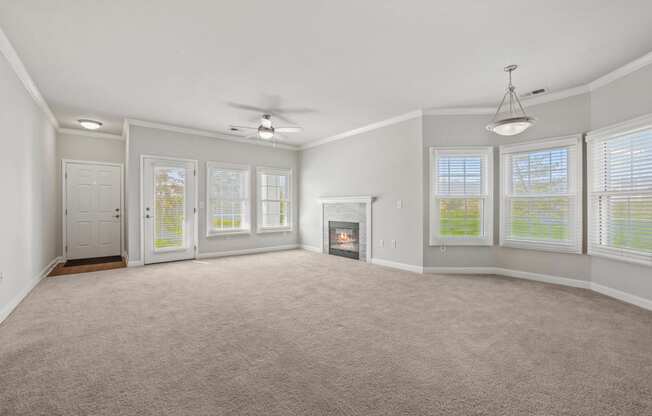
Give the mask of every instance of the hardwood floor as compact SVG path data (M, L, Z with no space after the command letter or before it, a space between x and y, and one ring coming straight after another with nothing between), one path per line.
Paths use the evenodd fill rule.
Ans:
M49 276L57 276L107 270L117 269L126 267L126 262L121 258L104 258L106 259L101 259L97 262L87 260L80 263L88 263L86 264L79 264L79 261L71 261L64 263L60 263L50 272Z

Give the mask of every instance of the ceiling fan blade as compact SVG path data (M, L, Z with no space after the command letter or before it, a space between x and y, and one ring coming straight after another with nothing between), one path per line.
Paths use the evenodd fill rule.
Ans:
M262 113L266 113L267 111L266 109L250 105L243 104L232 102L227 102L227 105L234 108Z
M270 108L269 110L274 113L298 114L305 114L312 113L316 112L316 110L306 107L284 108L280 107L282 108Z
M228 126L231 128L240 129L252 130L256 130L259 128L257 127L249 126L233 125Z
M292 133L301 132L303 129L301 127L297 126L285 126L283 127L275 127L275 131L282 133Z

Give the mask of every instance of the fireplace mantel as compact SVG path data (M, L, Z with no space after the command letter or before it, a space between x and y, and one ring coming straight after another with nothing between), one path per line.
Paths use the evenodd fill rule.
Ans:
M372 247L373 243L372 234L372 204L375 199L375 196L325 196L318 198L322 208L321 213L321 228L322 232L321 245L321 252L325 253L324 246L324 204L365 204L366 218L366 254L360 253L360 257L365 259L366 262L371 262L372 256Z
M329 203L362 203L371 204L376 197L370 196L332 196L330 197L323 197L319 198L320 204Z

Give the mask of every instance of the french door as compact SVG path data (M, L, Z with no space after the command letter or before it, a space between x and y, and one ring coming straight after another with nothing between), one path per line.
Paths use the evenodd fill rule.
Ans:
M143 157L143 184L144 260L145 264L188 259L194 258L196 249L196 174L197 162L193 161L148 157Z

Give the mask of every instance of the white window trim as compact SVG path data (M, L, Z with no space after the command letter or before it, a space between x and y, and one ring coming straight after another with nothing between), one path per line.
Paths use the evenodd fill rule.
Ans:
M493 190L494 174L493 170L494 148L490 146L469 147L430 147L429 201L430 221L429 242L430 246L493 246ZM450 196L443 197L437 195L438 181L434 181L437 170L437 162L439 154L450 154L475 156L480 155L485 158L483 177L483 193L476 195ZM439 237L439 207L437 201L445 198L476 198L483 199L483 221L482 228L484 233L483 237Z
M593 153L595 145L614 137L635 133L642 130L652 129L652 114L648 114L627 121L591 131L586 135L587 149L587 200L589 205L587 210L588 224L588 241L587 254L593 256L602 257L625 262L648 266L652 266L652 254L648 254L632 250L607 247L594 245L596 229L596 220L592 204L594 200L593 195L597 193L593 191Z
M256 168L256 185L257 204L256 208L257 214L257 233L261 234L264 233L291 232L293 228L294 209L295 210L293 198L293 173L291 168L282 168L264 167L260 166ZM260 188L260 178L261 174L280 175L288 175L288 201L290 208L287 226L271 227L262 227L262 202Z
M205 207L206 213L206 237L214 237L232 235L251 234L251 213L252 209L251 204L251 168L249 165L228 163L223 162L207 161L206 164L206 203ZM212 168L235 170L243 171L246 172L246 192L248 208L248 226L246 229L225 231L219 231L213 230L211 226L212 218L210 207L210 172Z
M519 143L500 146L500 210L501 214L500 227L500 246L545 251L581 254L583 241L583 157L582 134L572 135L540 140L533 142ZM539 150L543 150L576 145L575 160L569 160L569 173L575 176L569 177L569 191L568 196L574 196L576 201L574 215L576 230L569 230L578 237L573 244L567 244L550 242L507 239L505 225L507 221L507 193L511 179L511 166L506 162L508 154Z

